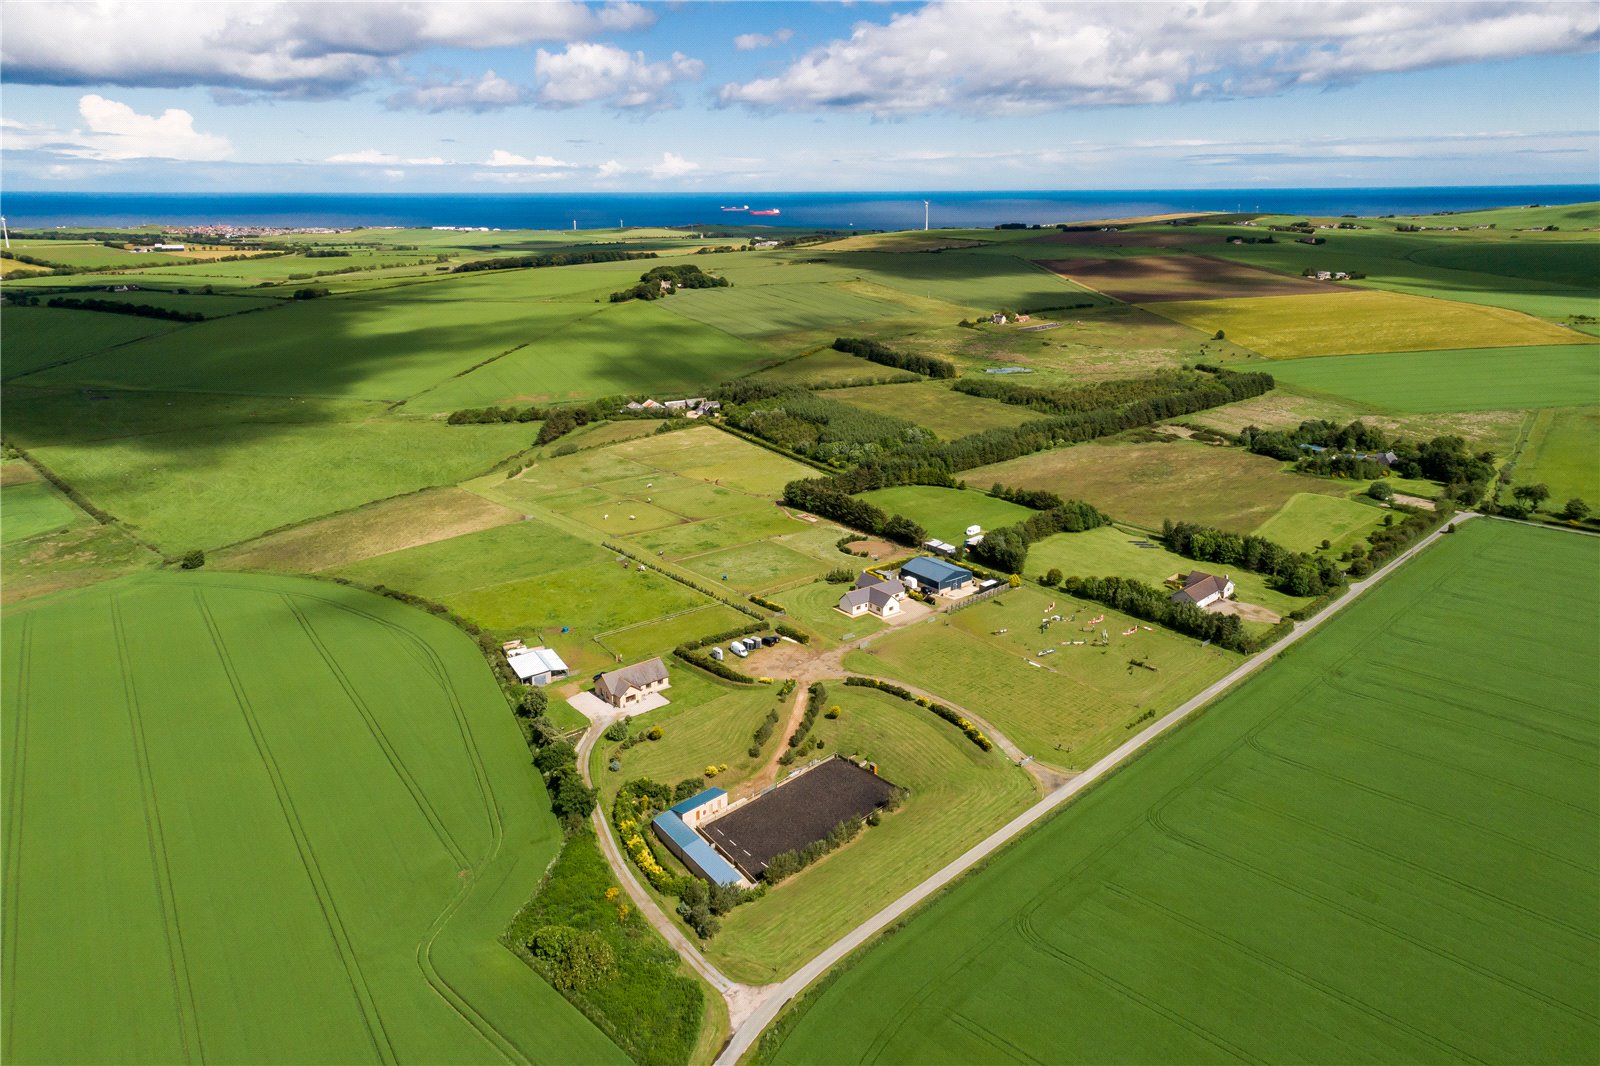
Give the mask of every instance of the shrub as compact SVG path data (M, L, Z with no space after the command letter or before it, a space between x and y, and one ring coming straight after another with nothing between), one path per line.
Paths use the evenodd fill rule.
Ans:
M834 705L829 708L824 717L830 720L834 720L839 718L842 712L840 707L838 705Z
M855 570L848 568L839 568L831 570L825 575L825 579L828 583L839 584L849 583L855 581Z
M1369 498L1380 501L1390 501L1394 496L1394 489L1384 481L1375 481L1368 488L1366 494Z
M607 727L603 734L604 739L613 742L620 742L626 739L628 735L628 729L626 720L618 720Z
M199 549L194 549L184 553L179 562L180 569L191 570L202 568L205 563L205 556L203 551Z
M644 735L651 741L659 741L664 735L664 729L660 726L654 726Z

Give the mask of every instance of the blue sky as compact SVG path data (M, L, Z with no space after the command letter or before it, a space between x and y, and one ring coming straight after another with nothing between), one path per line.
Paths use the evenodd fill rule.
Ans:
M1582 183L1600 180L1600 7L1592 3L1026 3L834 4L756 3L282 3L264 0L220 4L9 1L0 58L3 181L7 188L119 191L411 191L1039 189Z

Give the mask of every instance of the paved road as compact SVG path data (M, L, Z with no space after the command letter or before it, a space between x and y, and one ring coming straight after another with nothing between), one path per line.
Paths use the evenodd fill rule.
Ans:
M784 982L770 988L757 1008L737 1027L716 1061L719 1066L732 1066L754 1045L755 1041L788 1002L839 961L1024 830L1120 766L1137 751L1252 674L1349 605L1370 588L1442 535L1442 529L1428 536L1367 578L1351 584L1346 594L1315 617L1297 627L1281 641L1250 658L1226 676L1140 732L1065 785L1061 786L1010 822L830 946ZM1451 520L1454 525L1478 516L1465 511Z

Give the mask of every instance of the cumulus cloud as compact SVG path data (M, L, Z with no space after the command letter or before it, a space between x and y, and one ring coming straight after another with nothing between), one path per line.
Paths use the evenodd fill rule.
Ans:
M439 157L404 158L374 149L365 149L357 151L337 154L327 157L323 162L335 164L347 164L380 166L401 164L415 166L437 166L446 165L448 161Z
M522 102L524 92L521 87L497 75L495 71L489 69L480 78L431 83L412 87L390 96L385 105L392 110L418 110L434 113L455 110L481 112L512 106Z
M657 110L675 105L676 97L672 87L679 81L699 78L705 66L701 61L675 52L668 61L649 62L641 52L629 52L609 44L576 42L557 54L539 49L535 60L535 72L542 80L537 96L540 103L553 107L570 107L599 102L623 110Z
M664 152L662 161L646 169L650 176L659 180L676 178L684 176L700 169L699 165L671 152Z
M538 155L531 158L512 153L502 149L494 149L483 165L494 167L523 168L529 167L552 168L570 168L573 164L545 155Z
M793 37L793 30L788 28L782 28L770 34L750 33L737 35L733 40L736 50L745 51L760 49L787 42Z
M1013 0L1003 3L936 2L883 23L860 22L849 36L810 51L778 75L722 87L720 102L776 110L853 110L888 115L935 111L1013 115L1076 106L1164 103L1192 99L1265 95L1298 86L1341 84L1372 75L1453 64L1590 50L1600 41L1600 7L1590 4L1520 0L1463 0L1423 4L1339 0L1317 3L1228 0L1084 5Z
M654 22L654 13L634 3L612 3L598 8L571 0L530 3L460 3L449 0L326 0L316 3L270 0L211 3L200 0L98 0L89 3L8 3L4 40L0 44L0 75L6 82L63 85L109 84L146 87L208 86L316 97L343 93L391 70L395 59L431 47L479 49L582 40L601 33L641 28Z
M193 114L181 109L168 109L157 115L143 115L124 103L90 93L79 99L79 113L84 126L70 130L0 119L0 127L5 151L38 150L83 160L106 161L153 159L206 162L228 159L234 152L228 138L195 130Z

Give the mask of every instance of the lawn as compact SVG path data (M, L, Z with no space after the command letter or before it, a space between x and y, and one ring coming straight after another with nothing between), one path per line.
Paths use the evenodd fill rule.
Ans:
M1543 506L1558 511L1572 497L1582 498L1593 506L1600 502L1600 408L1587 408L1543 410L1537 413L1525 450L1517 464L1513 480L1515 484L1545 483L1551 491L1551 499Z
M869 635L883 628L885 623L869 614L852 619L835 609L843 594L851 588L852 584L834 584L818 581L773 596L774 600L784 607L787 615L806 630L820 635L825 646ZM842 556L838 567L857 568L867 560L851 560Z
M685 559L682 564L690 570L729 585L745 593L759 592L820 576L832 567L827 563L773 540L741 545Z
M1081 768L1122 742L1147 709L1163 714L1237 665L1239 656L1141 623L1093 604L1027 586L947 617L890 632L845 657L848 670L912 683L983 717L1023 749L1050 764ZM1110 635L1108 648L1063 645L1072 640L1093 641L1103 629ZM1038 623L1048 614L1061 614L1064 620L1042 634ZM1135 657L1156 668L1153 672L1130 665ZM1141 626L1134 635L1121 635L1134 624ZM1103 613L1105 620L1088 626L1089 620Z
M608 1040L496 941L557 851L561 836L508 710L473 643L443 621L369 594L296 578L164 573L106 584L7 613L4 638L6 674L5 703L8 797L5 831L6 1060L61 1062L298 1061L623 1060ZM87 641L106 654L81 656Z
M1387 511L1373 503L1354 498L1312 493L1299 493L1289 499L1281 510L1263 523L1255 533L1295 551L1312 552L1325 540L1331 542L1331 551L1335 556L1379 527Z
M923 526L931 537L954 543L964 541L967 527L980 525L985 531L1017 524L1037 513L1030 509L973 489L966 490L928 486L899 486L860 493L859 498L875 505L890 514L901 514ZM989 486L991 481L973 478L971 484Z
M1037 577L1052 568L1059 568L1065 576L1103 577L1108 576L1129 577L1160 588L1170 576L1196 570L1209 571L1210 564L1202 564L1175 554L1160 546L1159 541L1144 534L1111 526L1104 526L1084 532L1056 534L1032 545L1029 550L1028 567L1030 575ZM1306 598L1292 597L1269 588L1264 576L1241 570L1228 572L1236 587L1237 600L1262 606L1282 616L1310 601ZM1311 499L1335 499L1317 496Z
M1349 487L1330 480L1285 472L1281 463L1237 448L1214 446L1176 439L1157 443L1093 443L1044 452L969 471L964 475L969 484L987 486L994 483L1053 491L1065 498L1081 498L1119 519L1157 530L1165 519L1184 519L1241 532L1251 532L1299 492L1342 495Z
M838 720L818 716L811 735L824 743L819 755L838 753L877 762L881 776L911 791L905 804L840 851L724 917L722 932L708 945L707 956L732 978L761 985L787 975L819 951L1023 809L1038 796L1032 778L997 751L983 753L958 730L915 705L878 692L828 682L827 705L842 708Z
M1507 309L1380 291L1335 294L1155 303L1146 309L1207 333L1222 330L1231 341L1278 359L1365 353L1402 353L1420 350L1571 344L1577 338L1573 331Z
M1600 816L1600 727L1595 712L1600 543L1569 534L1477 519L1425 553L1280 660L945 893L804 1003L766 1048L770 1061L1018 1062L1383 1061L1593 1062L1600 1057L1600 840L1594 831ZM1539 611L1509 611L1508 601L1538 602Z
M954 391L942 383L927 381L914 384L877 385L842 389L823 393L829 397L860 408L906 419L927 428L941 438L948 440L991 429L1016 426L1040 416L1036 413L1023 408Z
M1569 406L1577 402L1600 403L1600 349L1591 344L1558 344L1521 347L1411 352L1379 355L1352 355L1284 362L1270 367L1275 378L1301 389L1334 394L1399 412L1447 412Z

